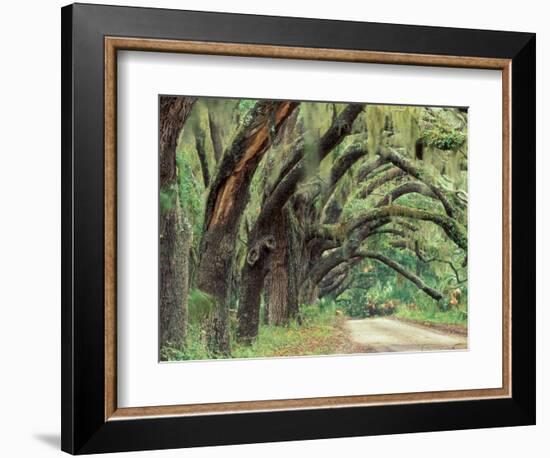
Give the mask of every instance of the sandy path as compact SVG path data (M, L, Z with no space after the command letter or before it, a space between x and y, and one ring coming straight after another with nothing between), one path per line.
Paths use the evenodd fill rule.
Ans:
M462 349L466 348L468 339L464 336L444 333L392 319L378 317L359 320L348 320L346 324L350 331L353 342L365 348L365 352L424 351Z

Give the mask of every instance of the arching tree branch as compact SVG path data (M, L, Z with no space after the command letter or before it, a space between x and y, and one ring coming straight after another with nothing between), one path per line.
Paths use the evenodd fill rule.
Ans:
M407 174L404 171L397 167L393 167L379 177L373 180L362 190L358 193L357 197L363 199L368 197L377 189L387 183L395 179L403 177Z
M450 267L454 274L457 284L465 283L468 279L461 279L458 269L455 266L450 260L447 260L436 257L426 258L421 251L420 247L417 241L415 241L414 246L414 251L416 255L422 262L427 263L437 262L441 263L446 264Z
M409 208L411 207L389 205L371 210L345 224L345 233L349 233L358 227L369 222L388 217L401 217L433 222L440 226L453 242L465 251L467 251L467 234L465 228L452 218L448 216L432 213L424 210Z
M376 260L388 266L406 278L431 297L437 301L441 300L444 296L442 294L429 286L420 278L407 270L400 264L388 257L380 253L366 251L362 251L357 253L358 256Z
M407 182L393 189L384 197L378 202L377 207L381 207L389 205L394 202L402 196L407 194L414 193L420 194L437 200L438 198L428 186L420 182Z
M409 160L392 149L386 149L380 155L411 176L425 183L433 192L442 203L448 216L452 217L454 213L452 206L447 198L438 186L435 185L428 172L421 166L415 165Z
M271 194L266 200L264 204L265 211L261 212L271 219L277 210L286 204L288 200L294 193L299 182L300 182L306 177L307 162L303 156L296 164L278 183ZM318 160L320 161L329 154L332 149L342 142L345 137L351 130L353 123L365 106L362 104L349 104L337 117L334 122L321 139L319 143Z

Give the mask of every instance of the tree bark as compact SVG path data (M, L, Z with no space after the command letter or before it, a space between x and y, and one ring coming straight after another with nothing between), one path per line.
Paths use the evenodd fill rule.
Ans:
M275 247L275 240L271 237L267 237L258 241L249 251L242 272L240 303L238 311L238 338L245 343L251 343L253 339L257 336L260 316L260 309L259 305L265 277L269 268L267 264L263 262L257 264L259 260L264 259L267 252L272 251ZM258 307L250 307L249 304L258 304Z
M221 159L216 177L211 185L206 205L203 236L201 242L201 253L197 278L198 288L214 297L216 305L213 321L209 334L209 346L211 351L216 354L228 355L230 351L229 333L228 324L233 265L236 240L242 214L249 200L249 186L260 160L271 144L282 124L298 104L294 102L259 101L246 116L232 143L226 151Z
M288 295L288 255L287 230L285 222L285 217L282 211L273 222L274 227L273 234L275 241L275 247L271 254L271 263L269 272L267 276L265 288L265 298L268 310L268 324L281 325L286 323L288 319L287 303Z
M451 240L460 248L467 252L467 231L458 221L448 216L403 206L390 205L375 208L358 217L345 225L346 229L345 232L349 233L355 229L369 222L388 217L401 217L429 221L440 226Z
M358 198L365 199L371 195L376 189L382 186L386 183L398 178L404 177L406 174L404 171L397 167L393 167L385 173L368 184L357 196Z
M165 204L161 208L159 233L160 231L160 292L159 296L160 326L160 346L171 346L179 348L183 348L185 344L187 317L188 274L188 256L190 240L190 230L184 219L179 199L176 160L176 149L179 136L185 122L195 102L195 98L179 97L162 97L160 101L160 191L165 197Z
M209 188L210 180L210 175L208 163L205 146L205 136L204 132L197 127L194 132L195 136L195 143L196 149L199 159L201 166L201 170L205 189Z
M415 165L410 161L395 151L391 150L383 152L382 157L389 161L411 176L421 181L426 184L441 202L448 217L453 217L454 213L454 210L450 202L441 189L433 183L429 173L420 165Z
M250 234L249 249L249 254L256 253L254 261L245 263L241 278L242 291L239 303L239 328L238 335L240 340L244 342L251 342L258 334L261 293L264 286L265 277L270 270L271 256L276 247L276 238L273 233L274 227L273 222L295 192L298 185L306 176L306 163L303 152L299 151L304 146L299 142L291 157L298 158L292 168L283 167L285 175L276 180L276 185L271 193L265 200L260 214ZM364 108L364 104L349 104L335 120L322 137L319 143L318 160L321 160L348 135L356 118ZM268 239L274 242L274 249L259 250L258 246ZM298 304L292 304L293 313L297 313Z
M214 155L217 164L218 163L223 153L223 147L221 131L219 126L215 119L215 115L209 106L208 112L208 116L210 132L210 135L213 147Z
M187 318L188 274L188 256L190 244L190 229L188 224L184 221L178 196L176 196L173 209L161 212L160 229L160 347L169 346L182 349L185 345Z

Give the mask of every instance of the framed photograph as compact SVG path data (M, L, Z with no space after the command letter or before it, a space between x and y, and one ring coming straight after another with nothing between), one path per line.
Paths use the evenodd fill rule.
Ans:
M62 10L62 450L77 454L535 424L535 34L525 33L76 4Z

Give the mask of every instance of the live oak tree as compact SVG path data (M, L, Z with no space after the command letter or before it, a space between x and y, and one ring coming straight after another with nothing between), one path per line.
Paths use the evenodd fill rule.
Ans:
M288 311L288 302L293 302L297 296L297 289L289 286L290 277L295 275L300 266L293 266L295 272L290 272L290 262L299 262L300 253L295 250L302 247L289 246L288 241L296 245L292 238L300 236L293 231L288 212L285 207L290 198L294 196L299 183L307 177L308 165L322 161L343 139L350 132L354 121L362 109L361 105L354 104L347 106L340 115L336 117L329 128L320 139L310 157L306 157L306 140L298 140L290 152L291 165L283 167L274 187L265 200L249 237L247 257L242 271L241 290L239 306L239 337L248 341L257 335L259 323L260 301L266 275L273 262L275 271L269 284L269 312L275 324L282 324L287 320L289 312L297 313L296 306ZM294 248L296 254L291 258L289 251ZM295 286L297 280L293 278Z
M213 352L225 354L229 354L229 308L231 280L237 235L244 210L248 202L249 188L253 176L263 156L270 146L281 127L297 106L295 102L260 101L247 113L241 126L221 158L217 173L209 190L206 204L197 281L198 287L215 298L215 313L209 334L210 346Z

